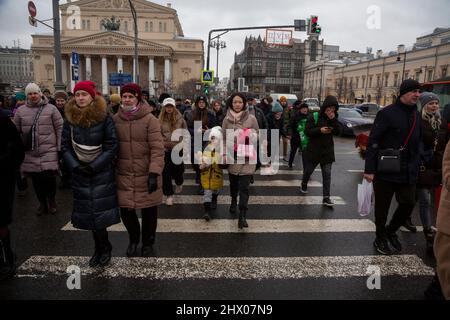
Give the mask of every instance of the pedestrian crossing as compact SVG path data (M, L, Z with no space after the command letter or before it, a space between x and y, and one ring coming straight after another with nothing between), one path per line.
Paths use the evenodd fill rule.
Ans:
M376 265L382 270L384 276L430 276L434 274L433 269L425 265L421 259L413 255L388 256L351 256L329 257L273 257L180 258L125 258L121 257L113 258L110 266L99 271L88 266L89 257L45 256L33 256L20 266L20 277L38 278L50 273L54 275L63 276L67 275L67 267L72 265L79 266L84 276L94 276L104 278L123 278L165 280L214 279L256 279L260 280L267 279L333 278L350 277L367 277L370 266Z
M350 199L347 193L341 192L348 186L337 180L338 187L331 188L335 193L331 198L335 204L335 211L322 207L322 195L304 195L299 192L302 170L280 170L282 176L262 176L255 174L251 190L249 205L248 228L238 229L236 217L229 215L228 210L230 198L225 192L218 199L219 216L207 222L201 218L203 211L203 197L196 194L194 172L189 169L185 171L184 193L175 195L173 207L160 206L154 256L126 258L125 253L129 235L122 223L109 227L110 239L114 248L111 264L104 268L89 268L88 263L92 250L91 233L73 228L70 222L70 212L65 212L66 219L56 232L60 240L53 243L49 239L50 250L37 250L19 266L16 278L25 281L67 278L67 267L78 266L85 281L113 281L124 290L128 290L131 298L142 298L147 296L139 295L133 296L132 281L144 281L148 291L161 286L170 287L176 283L174 292L164 291L163 298L193 299L189 293L191 286L204 286L203 281L214 281L210 290L204 290L204 295L197 293L194 297L202 299L221 299L225 297L246 298L238 287L233 293L223 292L234 280L255 281L254 290L266 285L275 285L280 292L285 288L293 286L299 291L298 297L304 297L302 290L306 290L305 283L321 283L317 286L308 287L315 296L320 296L320 290L333 292L336 279L344 281L348 287L358 287L354 299L371 297L365 282L374 266L380 270L382 277L410 279L433 276L434 272L414 251L407 248L404 253L391 256L378 256L372 246L375 226L371 219L359 217L356 211L346 217L341 214L356 199ZM316 190L321 194L320 169L316 169L308 186L313 194ZM276 299L281 296L269 290L258 298ZM156 290L151 296L162 298L161 291ZM79 241L86 244L83 248L75 245ZM226 175L224 186L230 186ZM335 299L341 298L337 289Z

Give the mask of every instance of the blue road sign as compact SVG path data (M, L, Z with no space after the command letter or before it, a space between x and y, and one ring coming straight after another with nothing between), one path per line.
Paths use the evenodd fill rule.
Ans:
M74 81L78 81L79 79L79 71L78 66L74 66L76 65L72 66L72 80Z
M77 66L79 66L79 54L76 52L72 52L72 65Z
M201 82L204 83L212 83L214 78L214 71L212 70L202 70L201 78Z
M110 73L109 76L109 85L114 86L121 86L125 84L133 82L132 81L132 76L131 74L117 73Z

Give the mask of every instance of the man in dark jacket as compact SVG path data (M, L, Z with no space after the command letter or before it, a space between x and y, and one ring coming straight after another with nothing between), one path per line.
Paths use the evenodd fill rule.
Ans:
M370 134L366 154L364 178L370 182L374 181L376 238L373 245L380 254L390 255L401 250L401 244L398 239L396 232L405 222L411 214L415 204L415 191L419 168L421 136L420 116L417 110L416 104L420 96L421 86L416 80L408 79L401 83L399 97L395 103L384 108L378 112ZM400 172L392 172L386 173L377 171L379 154L382 149L390 149L401 150ZM398 202L398 206L388 226L386 226L387 218L391 201L394 193Z
M15 189L16 176L16 172L19 168L24 158L25 153L22 141L18 132L8 113L0 109L0 170L1 174L0 185L0 281L10 277L15 273L15 257L10 245L10 234L8 226L11 222Z
M309 140L306 150L304 150L305 155L304 160L304 171L301 188L301 193L307 193L307 184L311 176L318 164L320 164L322 173L323 183L323 205L331 207L335 204L330 200L331 172L332 164L335 160L333 134L339 134L339 123L337 119L339 106L337 99L333 96L327 96L324 101L316 120L313 114L309 116L306 124L305 133Z

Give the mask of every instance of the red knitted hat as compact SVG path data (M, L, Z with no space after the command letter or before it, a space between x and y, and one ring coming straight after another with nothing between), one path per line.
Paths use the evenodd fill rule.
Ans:
M138 100L141 100L142 96L142 91L140 87L140 86L135 83L130 83L123 86L120 91L122 97L124 93L130 93L137 97Z
M94 82L90 81L81 81L76 84L73 91L74 95L77 91L82 90L88 92L91 96L94 99L96 95L96 86Z

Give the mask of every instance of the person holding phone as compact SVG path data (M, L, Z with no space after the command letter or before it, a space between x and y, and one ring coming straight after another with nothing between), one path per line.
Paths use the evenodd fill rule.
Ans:
M301 188L301 192L306 194L308 181L318 164L320 164L322 173L323 183L323 205L332 207L334 204L330 198L331 174L332 164L335 160L333 134L339 134L339 126L337 121L339 105L335 96L327 96L324 101L316 120L313 114L308 117L305 129L305 133L309 140L308 144L304 152L304 171Z

